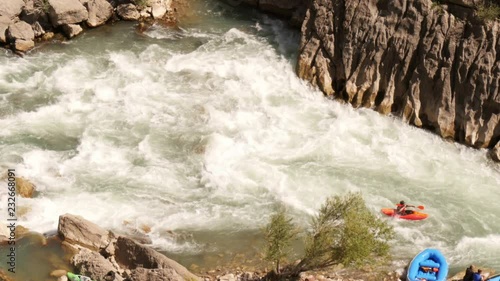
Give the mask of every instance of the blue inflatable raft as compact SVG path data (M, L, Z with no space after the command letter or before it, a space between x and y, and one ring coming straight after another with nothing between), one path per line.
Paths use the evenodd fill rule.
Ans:
M445 258L439 250L429 248L424 250L415 256L411 262L408 267L407 274L407 281L445 281L448 274L448 265Z
M487 281L500 281L500 274L496 275L490 277L485 280Z

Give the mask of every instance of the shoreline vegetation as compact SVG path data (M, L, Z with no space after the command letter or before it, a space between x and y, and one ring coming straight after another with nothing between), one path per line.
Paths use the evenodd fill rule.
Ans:
M267 249L269 264L283 262L283 270L269 271L268 267L251 271L243 271L233 268L225 268L223 264L215 270L191 273L188 269L148 246L152 242L143 236L130 237L116 234L78 216L66 214L60 216L56 234L45 236L20 227L16 231L16 239L30 239L35 241L31 247L45 248L50 243L58 244L64 254L51 266L50 273L44 280L67 280L65 275L68 271L90 277L94 280L102 280L110 270L116 273L115 280L153 281L158 280L218 280L233 281L286 279L291 280L323 280L327 281L354 280L398 280L399 274L391 270L387 262L389 248L386 241L393 236L392 228L369 212L360 193L353 194L349 193L345 196L329 198L321 208L318 215L312 219L311 229L305 236L306 252L301 261L285 263L288 256L290 243L284 243L296 238L297 231L282 209L274 215L267 228ZM14 280L15 274L7 274L0 269L0 279L7 281ZM272 254L277 249L280 255ZM287 237L283 237L280 233L284 233Z
M243 264L221 264L214 269L204 270L197 266L191 265L189 269L152 248L150 239L146 234L130 236L104 229L80 216L69 214L60 215L57 231L46 234L33 232L21 226L17 226L15 238L18 245L25 239L24 247L29 247L34 252L43 251L42 258L47 259L46 272L32 272L30 276L37 276L38 280L48 280L67 281L66 273L70 272L87 276L96 281L108 280L155 281L167 280L174 281L188 280L221 281L287 280L308 281L392 281L405 280L406 272L392 262L389 253L390 248L388 243L394 234L392 227L386 221L376 217L368 210L360 193L349 193L343 196L328 198L318 211L318 215L312 216L310 226L298 226L288 217L284 208L277 210L263 230L267 241L262 250L268 263L262 267L250 266L244 269ZM299 260L292 259L291 240L297 239L298 230L305 227L304 244L306 249ZM0 268L0 281L32 280L18 278L19 272L12 273ZM2 237L4 225L0 229L0 247L5 247L7 239ZM446 280L460 280L465 272L459 272ZM482 269L485 276L492 276L496 271L489 269ZM114 272L114 279L105 279L110 271Z

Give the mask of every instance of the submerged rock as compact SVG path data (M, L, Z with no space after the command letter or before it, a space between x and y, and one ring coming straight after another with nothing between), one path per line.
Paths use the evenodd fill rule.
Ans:
M36 189L36 186L28 180L21 177L17 177L16 179L17 193L22 197L28 198L32 198L35 193ZM34 44L33 40L34 38L34 33L32 29L31 30L31 26L28 25L24 27L32 31L26 31L27 35L31 37L27 38L19 38L22 40L26 41L30 41ZM17 42L19 40L16 40L16 44Z

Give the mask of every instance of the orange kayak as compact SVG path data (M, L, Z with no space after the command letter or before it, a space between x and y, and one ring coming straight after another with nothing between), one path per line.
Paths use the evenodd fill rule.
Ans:
M417 211L412 211L412 213L405 215L399 215L395 214L395 210L391 208L383 208L381 209L382 213L383 213L388 216L391 216L403 219L412 220L422 220L428 217L428 214L419 212Z

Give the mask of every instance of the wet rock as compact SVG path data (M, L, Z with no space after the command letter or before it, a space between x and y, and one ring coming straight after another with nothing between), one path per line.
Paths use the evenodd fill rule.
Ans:
M21 177L16 177L16 186L18 195L27 198L32 198L36 190L36 186L28 180ZM19 28L16 32L15 30L15 35L9 35L17 40L19 39L33 42L34 47L34 43L33 41L35 34L31 26L23 21L16 23ZM10 31L10 26L9 29Z
M0 267L0 280L5 281L15 281L14 279L8 276L6 272L2 269Z
M130 280L135 281L181 281L188 280L190 279L185 279L181 276L173 269L152 269L139 268L132 270L130 276Z
M68 273L67 272L66 270L61 269L59 270L55 270L50 273L50 276L53 277L59 277L64 276Z
M62 27L64 33L68 38L72 38L83 32L83 28L80 25L76 24L64 24Z
M121 19L122 18L124 20L137 20L140 18L140 14L135 5L131 4L122 4L117 7L117 13Z
M10 19L13 19L20 15L22 9L25 4L23 0L2 0L4 1L0 1L0 16L4 16Z
M18 39L14 42L13 46L16 51L25 52L26 52L34 48L35 44L33 40L26 40Z
M48 0L50 5L49 10L49 15L52 23L54 27L66 24L74 24L82 22L88 20L88 12L86 8L77 0Z
M495 161L500 162L500 140L490 152L490 157Z
M88 26L92 27L96 27L104 24L110 19L113 14L113 8L110 3L105 0L90 0L87 4L89 16L87 22Z
M107 246L110 242L109 232L103 229L97 225L79 216L68 214L66 214L59 217L58 233L61 239L69 243L80 245L89 249L97 251Z
M185 267L148 247L139 244L131 239L124 237L119 237L116 242L115 257L118 263L130 269L135 269L138 267L142 267L146 269L160 269L158 268L173 270L185 279L200 280L197 276L188 271Z
M82 248L79 253L72 258L71 263L77 270L81 274L89 277L95 280L100 280L104 276L110 271L118 271L119 269L114 267L112 263L98 253L85 248Z
M29 233L30 233L30 230L28 228L24 227L21 225L17 225L16 228L16 239L19 239L23 237Z

